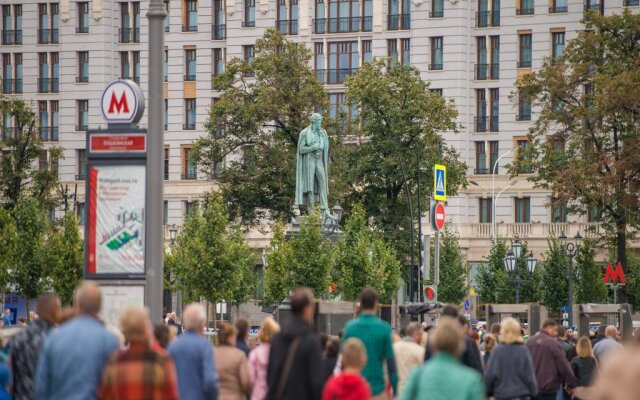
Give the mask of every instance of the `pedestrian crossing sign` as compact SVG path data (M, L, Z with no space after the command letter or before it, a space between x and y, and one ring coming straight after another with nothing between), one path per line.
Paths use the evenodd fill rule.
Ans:
M437 164L435 164L434 169L434 192L433 196L436 201L446 201L446 166Z

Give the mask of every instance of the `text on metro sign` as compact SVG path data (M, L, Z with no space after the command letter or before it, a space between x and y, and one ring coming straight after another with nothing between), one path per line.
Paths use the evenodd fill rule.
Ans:
M90 136L90 152L95 153L144 153L146 150L146 135L142 134L95 134Z

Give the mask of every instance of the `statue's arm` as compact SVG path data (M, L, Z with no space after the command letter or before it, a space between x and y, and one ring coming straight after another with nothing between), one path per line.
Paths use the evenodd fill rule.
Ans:
M305 143L306 142L304 137L302 136L306 136L306 132L303 132L299 141L299 153L303 155L313 152L317 150L321 150L322 148L321 144L315 144L311 146L306 146Z

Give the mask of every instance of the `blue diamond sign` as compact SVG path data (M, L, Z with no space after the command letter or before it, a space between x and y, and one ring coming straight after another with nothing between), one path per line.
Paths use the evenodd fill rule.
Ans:
M434 192L433 196L436 201L446 201L446 166L437 164L435 164L434 169Z

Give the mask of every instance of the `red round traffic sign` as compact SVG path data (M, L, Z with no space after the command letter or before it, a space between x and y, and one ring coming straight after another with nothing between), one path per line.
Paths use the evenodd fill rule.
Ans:
M445 224L445 208L443 204L441 203L437 203L434 210L434 221L436 229L439 231L443 229Z
M435 297L435 291L433 287L431 286L427 286L425 289L425 295L428 300L433 300Z

